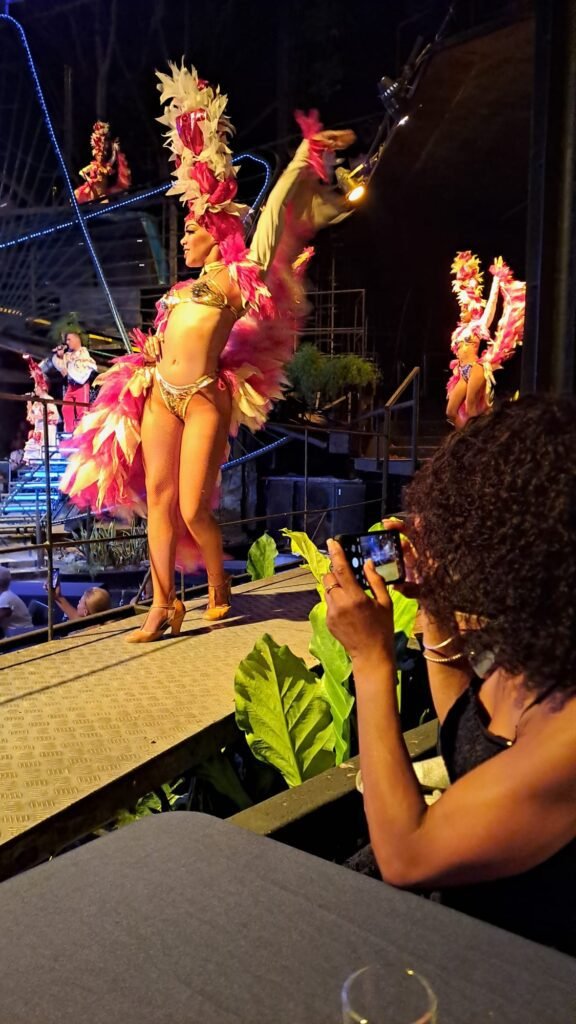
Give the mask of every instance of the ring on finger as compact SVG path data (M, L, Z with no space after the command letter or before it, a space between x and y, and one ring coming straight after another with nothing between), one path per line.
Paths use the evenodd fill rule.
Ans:
M327 595L334 589L339 587L341 585L337 582L335 582L325 589L325 594Z

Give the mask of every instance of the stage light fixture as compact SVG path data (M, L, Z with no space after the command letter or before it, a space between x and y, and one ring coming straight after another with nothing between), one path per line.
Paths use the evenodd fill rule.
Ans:
M368 173L368 169L362 165L351 171L343 167L338 167L335 172L336 181L339 188L350 203L354 204L360 201L366 193L366 177Z

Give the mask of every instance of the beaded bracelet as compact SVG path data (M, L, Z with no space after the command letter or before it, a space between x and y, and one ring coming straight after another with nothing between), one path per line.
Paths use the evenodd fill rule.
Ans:
M461 660L465 657L462 653L460 653L450 656L434 658L425 652L423 654L424 659L432 663L439 664L446 664L455 662Z
M431 650L433 651L440 650L448 645L460 637L460 633L457 633L452 635L443 641L437 644L433 644L429 645L423 642L423 646L425 650Z

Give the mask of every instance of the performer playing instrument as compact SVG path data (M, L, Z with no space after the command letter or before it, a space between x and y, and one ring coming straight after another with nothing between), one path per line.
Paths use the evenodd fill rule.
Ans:
M344 200L316 180L327 177L324 154L354 142L353 132L323 132L316 117L299 116L305 139L269 197L249 251L244 243L242 220L248 210L235 201L237 186L227 139L233 129L224 111L228 98L199 78L196 71L171 65L170 75L159 74L161 101L170 103L160 121L168 127L167 142L176 165L171 193L178 194L189 210L182 242L187 268L201 267L200 278L176 284L158 304L154 335L147 338L139 331L132 332L137 352L120 360L100 378L101 395L75 435L76 454L72 457L61 486L79 506L144 512L143 496L147 496L148 534L154 601L144 628L130 635L129 642L156 641L170 625L174 634L180 630L185 608L174 596L174 569L178 551L180 565L191 566L191 541L205 564L209 586L207 619L218 620L230 613L230 581L224 572L221 533L212 512L220 467L226 456L228 438L243 423L256 430L263 425L274 400L282 396L283 366L293 353L298 322L304 311L303 294L298 279L305 261L294 262L307 235L348 215Z
M460 306L460 321L452 336L451 347L457 358L450 363L452 374L447 386L447 418L457 428L461 427L471 418L486 412L493 403L495 379L494 375L512 355L523 339L525 304L525 283L514 279L513 273L500 256L489 269L493 279L488 301L483 300L483 278L478 257L468 251L458 252L451 268L455 279L452 286ZM490 332L500 295L503 300L502 312L493 338ZM481 345L487 346L480 354Z

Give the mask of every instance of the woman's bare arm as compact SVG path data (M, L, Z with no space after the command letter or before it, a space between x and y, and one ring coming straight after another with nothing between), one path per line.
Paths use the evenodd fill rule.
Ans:
M335 571L326 577L327 584L337 583L327 595L329 627L351 654L356 688L364 801L373 849L384 879L400 887L429 887L480 882L523 872L547 859L576 835L576 754L573 739L576 722L576 698L559 711L539 705L527 712L517 743L462 777L430 808L424 802L403 741L397 705L391 603L384 583L367 563L366 573L377 601L371 601L357 584L338 544L329 549Z

